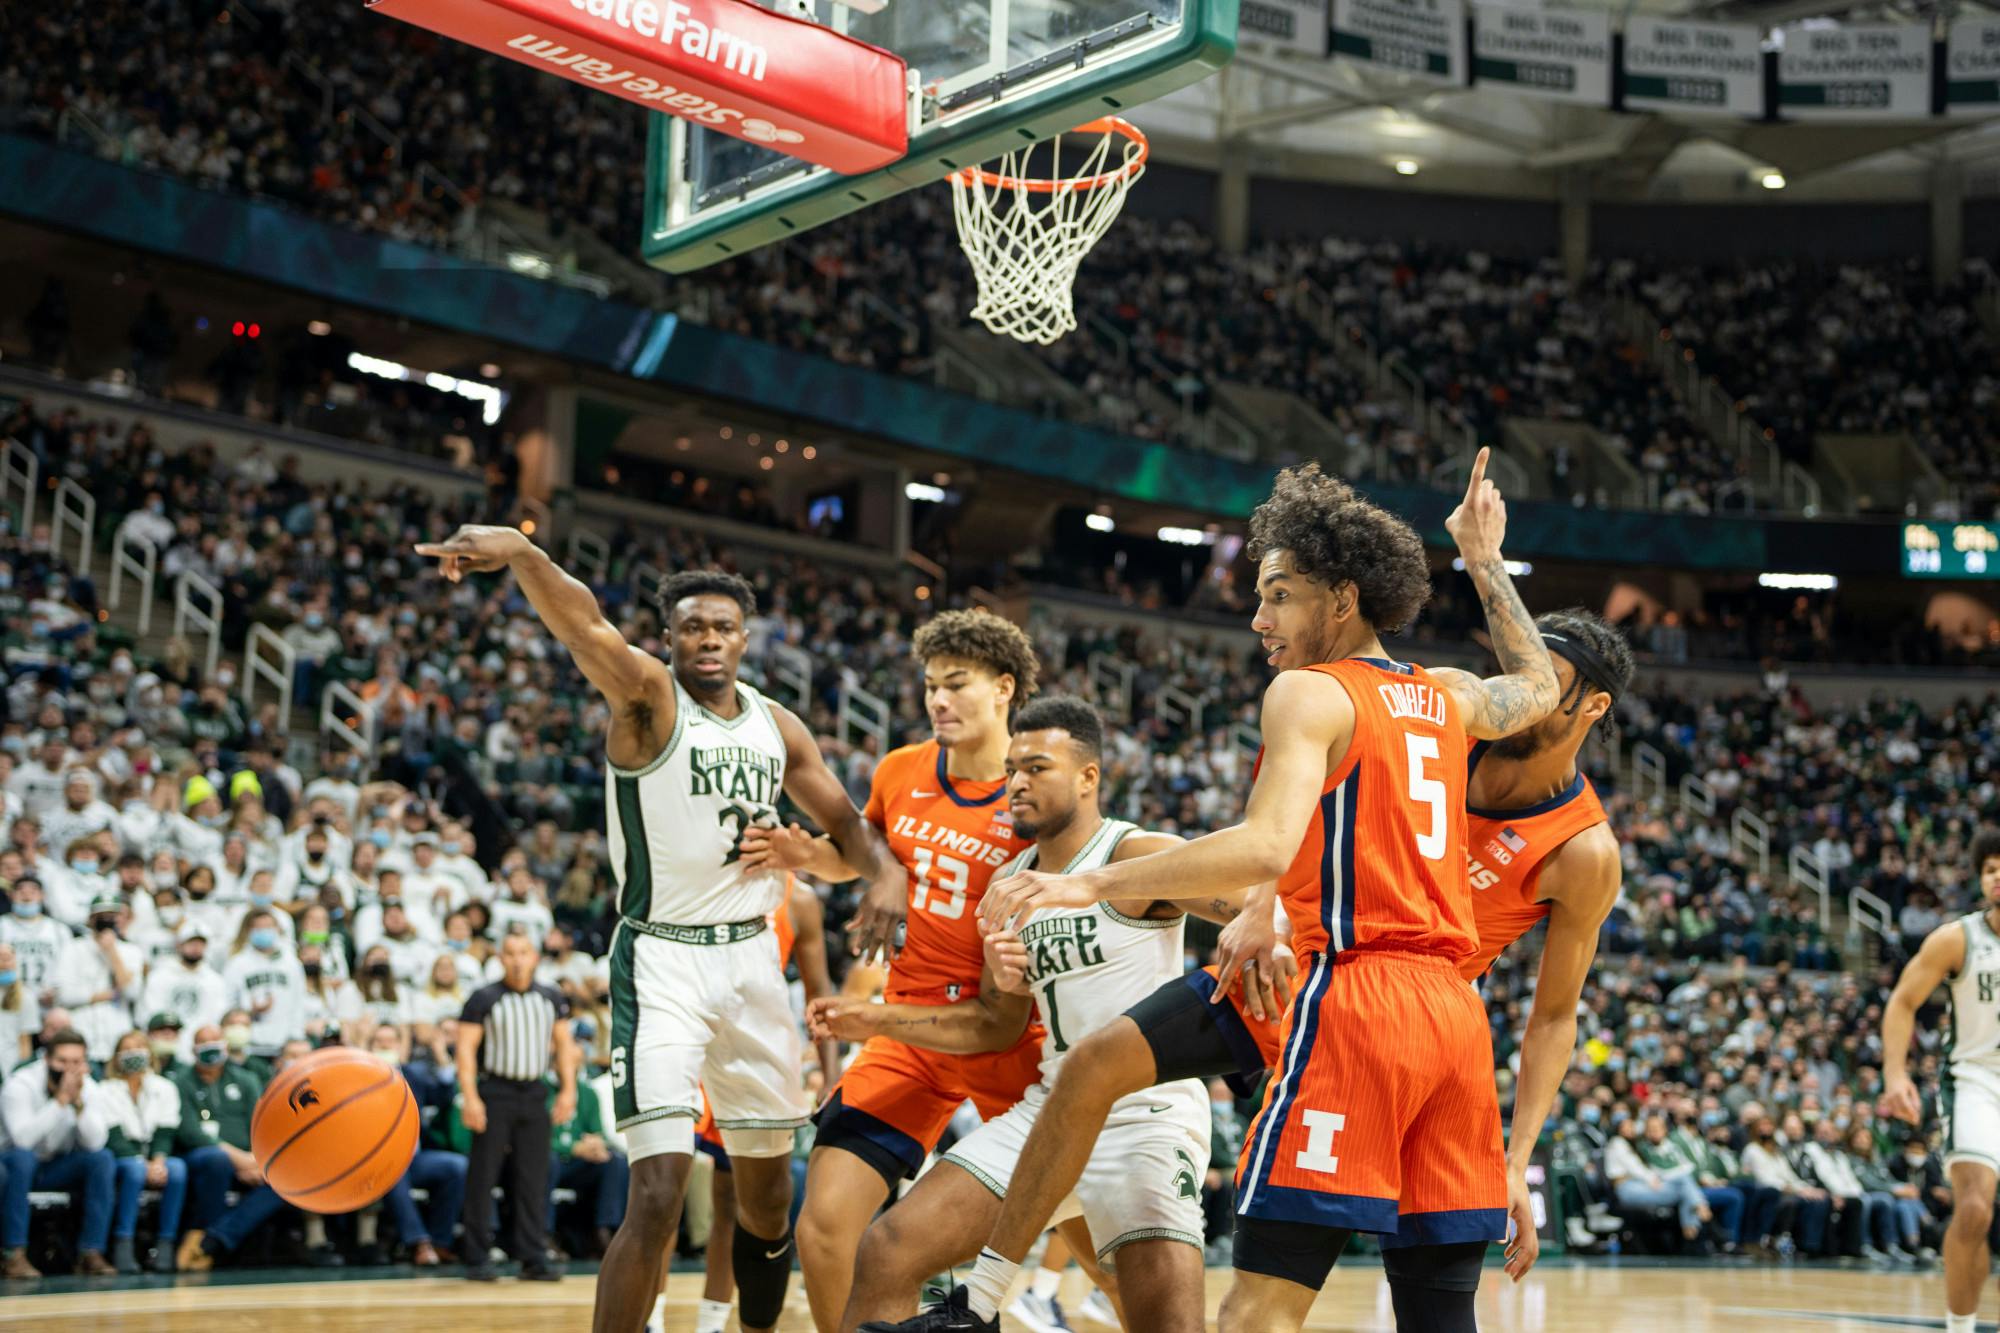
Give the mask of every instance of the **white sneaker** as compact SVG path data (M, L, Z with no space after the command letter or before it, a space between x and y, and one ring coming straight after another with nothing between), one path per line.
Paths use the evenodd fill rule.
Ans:
M1088 1296L1078 1309L1079 1315L1086 1319L1115 1328L1120 1326L1115 1310L1102 1290L1093 1287Z
M1073 1333L1065 1318L1057 1299L1037 1296L1030 1290L1024 1290L1008 1308L1008 1313L1027 1326L1034 1333Z

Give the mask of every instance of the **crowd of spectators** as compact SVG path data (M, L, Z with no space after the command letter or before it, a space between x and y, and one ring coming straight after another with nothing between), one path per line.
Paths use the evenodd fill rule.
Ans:
M1337 451L1348 475L1421 485L1461 450L1462 439L1432 439L1405 399L1358 368L1325 316L1365 332L1378 352L1399 358L1444 416L1493 444L1510 413L1585 421L1623 452L1665 508L1712 509L1747 467L1694 423L1623 330L1623 302L1650 308L1796 457L1817 431L1909 431L1956 481L1991 478L1996 382L1991 344L1964 289L1935 290L1913 264L1823 270L1790 262L1715 270L1606 264L1572 285L1554 259L1524 260L1408 242L1268 238L1240 256L1221 253L1209 229L1127 215L1096 247L1075 290L1083 327L1044 354L1055 381L1019 389L1032 406L1146 438L1196 447L1236 448L1208 414L1224 381L1289 391L1328 422L1327 445L1291 435L1271 453ZM622 250L641 229L644 117L636 107L352 7L299 6L290 0L157 0L31 21L0 67L0 123L41 135L69 134L124 159L431 245L471 229L480 203L507 200L543 217L554 235L588 229ZM936 331L962 326L972 293L941 194L921 191L682 281L689 310L751 336L891 372L928 373L938 352ZM1565 445L1546 458L1548 489L1583 504L1623 499L1586 488ZM434 416L451 408L402 386L389 409ZM295 375L289 410L332 407ZM241 366L211 370L230 398L243 393Z
M210 675L183 642L149 656L100 618L96 586L48 554L48 531L0 532L0 654L9 674L1 719L0 1054L30 1061L0 1095L7 1178L0 1261L16 1277L48 1262L92 1272L259 1261L450 1263L464 1166L451 1062L458 1005L493 973L496 944L518 929L544 951L540 975L568 995L592 1075L606 1068L608 887L601 809L603 706L504 579L444 583L408 546L480 514L481 493L447 504L403 485L306 484L287 460L160 448L141 427L120 433L22 408L8 425L58 474L91 483L128 534L225 589L226 643L263 622L298 650L301 704L338 680L377 710L379 751L301 748L273 704L244 710L231 657ZM1875 1119L1881 1005L1896 960L1922 931L1971 904L1965 856L1994 795L2000 700L1929 710L1888 698L1818 711L1776 671L1761 692L1703 701L1650 691L1621 709L1622 744L1645 740L1667 757L1665 792L1694 775L1715 798L1712 814L1624 789L1593 756L1627 866L1550 1152L1579 1247L1633 1244L1922 1258L1949 1203L1925 1130L1908 1135ZM921 699L907 650L926 605L857 570L655 530L617 532L596 590L631 641L661 650L659 613L632 585L636 566L732 565L758 587L747 669L804 714L849 792L862 801L882 749L923 734ZM1194 834L1233 819L1248 774L1260 671L1247 645L1109 628L1101 618L1044 605L1030 626L1056 686L1097 695L1116 720L1107 766L1108 810L1151 826ZM335 1222L287 1214L257 1178L241 1113L274 1067L335 1040L398 1063L425 1107L424 1155L379 1211ZM1817 897L1747 859L1728 822L1739 806L1770 820L1774 871L1797 845L1826 867L1836 900L1863 886L1891 905L1904 938L1867 943L1827 933ZM600 1112L557 1145L566 1250L589 1255L617 1222L619 1143ZM1503 962L1488 989L1503 1090L1533 973L1532 950ZM840 734L841 685L859 684L888 703L881 734ZM1448 586L1414 642L1463 640L1471 607ZM847 889L825 891L833 938L853 909ZM1938 1075L1934 1024L1915 1067L1928 1090ZM84 1107L64 1138L46 1108L66 1100ZM72 1211L30 1209L31 1190L68 1194ZM1217 1100L1221 1140L1244 1108Z

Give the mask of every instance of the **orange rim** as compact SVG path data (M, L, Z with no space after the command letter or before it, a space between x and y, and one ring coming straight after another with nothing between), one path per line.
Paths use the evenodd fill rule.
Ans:
M978 166L962 168L954 177L955 183L970 184L976 180L991 188L1001 189L1014 188L1036 193L1052 193L1064 190L1091 190L1135 176L1143 168L1149 153L1149 143L1142 131L1128 121L1116 116L1106 116L1083 124L1068 132L1074 134L1101 133L1107 135L1121 135L1137 145L1137 154L1118 168L1095 176L1064 180L1013 177Z

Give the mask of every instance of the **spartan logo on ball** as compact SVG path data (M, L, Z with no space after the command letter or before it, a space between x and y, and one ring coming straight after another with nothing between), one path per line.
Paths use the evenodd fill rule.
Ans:
M311 1089L309 1082L302 1082L299 1086L293 1089L287 1098L288 1104L295 1113L301 1112L307 1107L319 1105L320 1101L318 1094Z

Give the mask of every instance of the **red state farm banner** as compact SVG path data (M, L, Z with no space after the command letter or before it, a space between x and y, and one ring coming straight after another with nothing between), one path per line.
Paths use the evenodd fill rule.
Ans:
M644 106L851 175L899 161L908 152L904 62L892 54L801 19L780 15L743 0L368 0L371 9Z

